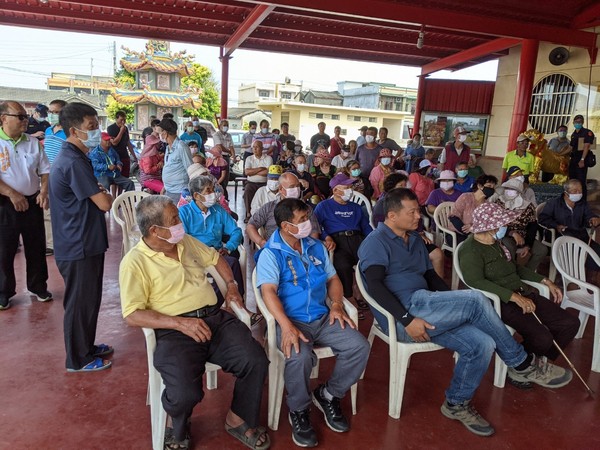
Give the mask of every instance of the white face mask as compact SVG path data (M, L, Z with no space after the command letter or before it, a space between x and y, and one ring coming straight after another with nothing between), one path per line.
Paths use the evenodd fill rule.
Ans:
M278 180L269 180L268 179L267 184L268 189L274 192L278 190L280 185Z
M172 244L175 244L179 242L184 238L185 232L183 224L180 223L170 227L158 226L157 227L170 230L171 237L167 238L162 237L157 235L158 238Z
M249 130L250 134L255 134L256 130L257 129L251 129Z
M342 150L341 155L344 159L348 157L349 157L350 153L347 151L343 151Z
M305 171L305 164L298 164L296 167L298 172L302 173L303 172Z
M194 121L192 122L194 127L200 126L199 125L199 121Z
M375 137L371 135L366 135L365 138L366 142L369 143L373 143L375 139Z
M525 177L523 176L519 176L515 177L515 179L521 181L522 183L525 182Z
M381 159L381 164L385 166L389 165L391 161L391 158L387 157Z
M467 135L465 134L460 134L458 137L459 142L464 143L467 139Z
M579 194L568 194L569 198L569 200L576 203L582 199L583 195L582 193L577 193Z
M227 133L228 131L228 126L222 126L222 131L223 133Z
M263 127L262 129L261 127L261 132L262 134L266 134L268 133L268 129L267 127Z
M310 220L305 221L298 224L293 224L289 222L288 223L288 224L293 225L298 228L298 232L294 233L290 231L290 234L297 239L302 239L308 237L310 233L312 230L312 226Z
M300 196L300 188L298 187L295 187L291 188L285 188L285 193L286 191L285 197L288 198L298 199Z
M351 189L345 189L343 192L342 196L341 194L341 199L346 202L350 200L351 199L353 194L353 190Z
M452 189L454 185L454 182L452 181L444 181L440 182L440 188L447 191Z
M194 127L192 126L188 126L187 128L187 132L190 133L192 133L194 131Z
M210 193L212 194L204 194L203 196L205 200L202 202L205 207L208 208L212 207L216 202L216 194L214 193Z
M519 195L517 191L512 189L505 189L504 193L506 197L511 199L515 198Z
M567 133L566 131L559 131L558 133L558 137L561 138L565 138Z

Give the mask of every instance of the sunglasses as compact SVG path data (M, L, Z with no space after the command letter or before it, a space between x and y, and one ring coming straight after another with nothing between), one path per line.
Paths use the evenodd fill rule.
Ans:
M29 116L28 114L13 114L5 113L4 115L13 117L17 117L19 121L21 121L28 120Z

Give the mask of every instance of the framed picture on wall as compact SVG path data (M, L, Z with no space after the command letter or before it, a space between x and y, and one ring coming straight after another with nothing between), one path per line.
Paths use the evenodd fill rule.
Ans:
M423 137L423 145L427 147L444 147L446 143L454 140L453 131L455 128L460 126L464 128L469 132L466 143L475 153L482 153L485 143L489 122L489 116L483 115L464 116L440 113L423 113L423 123L421 129L421 133Z

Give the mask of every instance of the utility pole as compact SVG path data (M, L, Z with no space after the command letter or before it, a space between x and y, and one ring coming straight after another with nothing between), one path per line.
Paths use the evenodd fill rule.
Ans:
M94 94L94 90L93 73L93 58L91 58L90 74L91 86L91 93L92 95Z

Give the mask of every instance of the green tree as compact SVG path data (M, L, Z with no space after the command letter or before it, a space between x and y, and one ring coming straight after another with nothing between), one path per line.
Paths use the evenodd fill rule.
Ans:
M200 118L207 120L214 121L215 114L219 114L220 110L220 94L217 88L217 84L210 69L200 64L194 62L192 65L192 74L187 77L183 77L181 81L182 86L193 86L201 88L203 90L199 97L202 101L202 106L198 109L184 109L184 116L191 116L196 115Z
M121 110L125 112L127 116L126 119L128 123L134 123L134 105L128 105L117 102L112 96L108 96L106 109L109 119L114 120L117 112ZM133 88L135 85L135 74L129 72L123 68L122 68L116 72L114 76L115 81L121 86L125 88Z

